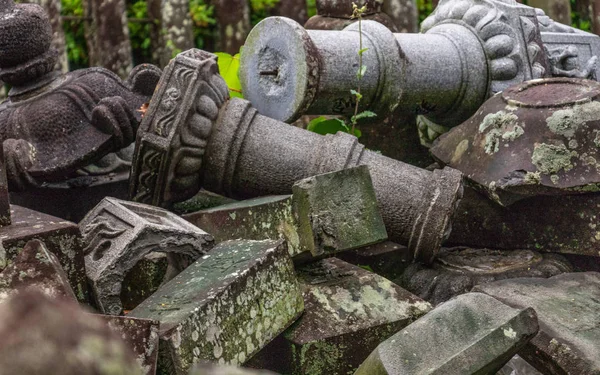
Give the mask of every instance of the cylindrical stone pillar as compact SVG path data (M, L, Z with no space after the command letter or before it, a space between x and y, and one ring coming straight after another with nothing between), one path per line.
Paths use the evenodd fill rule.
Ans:
M192 50L180 54L166 69L138 132L130 183L130 196L136 201L164 206L190 198L201 188L236 198L249 198L273 194L290 194L295 182L314 175L362 165L369 167L381 211L388 233L393 241L409 246L416 258L429 263L434 259L444 239L449 235L451 217L462 195L462 173L450 168L430 172L367 150L352 136L344 133L322 136L259 114L246 100L235 98L227 100L227 86L218 73L215 56L199 50Z
M369 167L382 215L391 240L409 246L417 258L428 262L432 261L445 237L449 234L451 215L462 193L461 174L452 169L436 170L432 172L409 165L365 149L354 136L344 133L322 136L258 114L248 101L234 98L222 110L205 153L203 184L207 190L242 199L266 195L289 194L294 183L300 179L319 174L364 165Z
M488 83L488 69L485 52L477 36L466 28L456 24L441 24L426 34L394 34L382 25L371 21L362 21L363 48L367 49L363 56L363 64L368 68L360 83L363 97L359 110L368 109L383 117L398 109L408 113L427 114L432 120L442 124L457 124L469 117L487 97ZM240 77L245 97L264 115L288 122L303 114L353 114L355 98L350 91L357 88L359 36L357 23L339 31L306 30L292 20L275 17L264 20L254 28L247 39L241 60Z

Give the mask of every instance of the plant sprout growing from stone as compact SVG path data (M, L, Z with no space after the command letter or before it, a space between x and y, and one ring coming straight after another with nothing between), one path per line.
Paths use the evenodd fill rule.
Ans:
M365 118L376 117L375 113L371 111L363 111L359 113L359 108L362 97L361 90L361 82L367 70L367 66L363 65L363 55L369 48L363 48L362 37L362 16L367 9L366 5L359 7L356 3L352 3L353 9L352 18L358 21L359 38L358 63L358 69L356 74L357 78L357 89L349 91L356 99L354 105L354 113L350 118L349 123L340 118L328 119L321 116L311 121L308 125L308 130L321 134L335 133L341 131L360 137L362 133L356 127L359 120Z

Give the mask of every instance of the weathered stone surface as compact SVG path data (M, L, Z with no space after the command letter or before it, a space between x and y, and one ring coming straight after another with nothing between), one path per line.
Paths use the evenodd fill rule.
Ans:
M0 227L3 226L10 225L11 221L10 201L9 199L8 184L6 172L6 167L4 162L4 158L3 147L0 143Z
M127 344L108 328L103 320L83 311L74 303L68 301L51 299L40 292L30 291L14 296L0 306L0 374L5 375L14 374L27 375L50 374L73 375L95 374L100 375L142 375L141 370Z
M101 315L97 315L106 322L109 328L120 337L128 346L136 357L137 362L145 375L155 375L156 371L159 349L159 322L151 320L128 317Z
M203 162L203 156L215 121L219 113L219 109L229 97L227 85L218 74L216 56L200 50L194 49L179 54L167 67L158 84L159 89L153 97L137 134L135 154L132 169L130 195L134 201L161 206L168 206L175 202L190 198L201 189L200 180L201 176L197 173Z
M248 362L251 367L262 367L286 374L297 375L344 374L352 373L377 346L383 341L429 311L432 306L382 277L335 258L329 258L298 268L298 274L301 285L304 290L305 312L292 326Z
M531 307L535 309L538 315L540 331L519 353L522 357L544 374L580 374L584 375L600 373L600 321L598 313L600 309L600 273L591 272L558 275L548 279L525 279L503 280L477 286L474 290L488 294L509 305L518 308Z
M453 229L446 245L513 250L511 249L527 249L536 251L583 255L599 258L600 224L597 214L600 206L600 194L588 194L557 196L541 196L524 199L513 204L508 209L499 205L485 196L467 187L463 198L459 204L453 222Z
M303 24L306 29L323 30L341 30L353 23L357 22L357 18L353 18L353 2L345 0L344 1L336 0L316 0L317 14ZM363 20L372 20L381 23L391 30L397 33L398 29L390 17L382 11L383 2L369 0L365 1L356 1L358 7L365 7L365 11L360 18ZM288 17L301 24L303 23L294 19L293 17ZM285 15L278 15L285 17Z
M57 52L58 57L55 69L64 73L69 71L68 61L66 47L65 34L63 28L63 23L61 19L61 9L62 11L61 1L57 0L30 0L26 2L35 3L43 7L46 13L48 14L52 29L52 46Z
M300 244L297 222L293 210L292 197L288 195L257 198L224 205L209 209L183 215L182 217L198 227L212 234L217 242L239 239L254 240L263 240L268 239L275 240L285 238L290 256L295 256L308 249Z
M303 25L308 19L308 15L307 2L303 0L279 0L270 14L274 15L290 18Z
M535 310L531 309L514 309L490 297L480 293L469 293L448 301L388 339L377 347L356 372L355 375L406 374L415 374L419 373L453 375L495 373L537 333L538 327Z
M165 210L137 203L124 201L113 198L106 198L79 223L85 245L84 251L87 275L91 283L98 308L106 314L119 315L123 309L120 297L123 281L127 273L145 256L153 252L163 252L173 256L172 265L180 271L209 250L212 246L213 240L212 236L175 215Z
M275 373L268 371L264 370L258 371L241 368L237 367L229 366L222 366L206 364L196 366L190 371L188 375L276 375Z
M146 255L136 263L134 267L127 272L123 280L120 296L124 312L127 312L133 309L151 295L162 285L164 281L172 278L171 272L178 272L169 266L170 261L166 253L153 252Z
M383 220L380 213L368 166L362 166L328 173L306 178L295 183L292 188L294 209L298 223L300 244L304 243L314 256L318 256L369 245L386 240L387 234Z
M179 215L183 215L193 213L202 210L210 209L212 208L237 202L236 200L202 189L198 193L191 198L187 200L173 204L171 211Z
M0 228L0 236L7 260L9 264L15 259L29 241L36 239L42 241L47 249L57 257L68 279L71 286L80 302L87 302L89 297L88 291L81 234L77 224L14 205L11 205L11 211L12 221L11 225Z
M174 374L185 374L194 363L204 360L224 364L242 364L292 323L300 314L304 307L302 296L286 246L280 241L230 241L217 245L210 253L197 261L159 289L156 293L130 312L129 316L153 319L160 321L161 354L159 360L159 367Z
M526 277L532 278L541 277L548 278L559 274L573 271L571 264L563 257L557 254L543 254L530 250L498 250L462 248L443 249L431 268L417 263L410 265L396 282L411 292L435 305L461 294L467 293L476 285L499 280Z
M0 274L0 301L6 299L13 294L26 290L32 289L40 291L50 297L76 300L75 295L70 285L66 275L56 256L48 251L43 242L36 240L32 240L28 242L20 253Z
M353 136L345 133L323 136L262 116L243 99L234 98L223 105L228 97L227 86L218 73L214 56L198 51L187 51L171 64L161 79L160 89L168 87L180 92L182 84L169 77L175 68L203 82L193 81L212 96L201 95L202 103L199 109L187 101L192 95L174 106L172 111L180 114L179 120L170 123L171 140L189 136L198 146L188 155L179 159L170 156L180 152L179 142L159 141L154 130L142 126L136 146L137 161L133 164L130 195L133 199L163 206L167 206L190 197L197 192L201 181L205 189L238 199L269 195L290 194L294 182L307 177L362 165L368 165L386 229L392 241L407 245L416 258L431 263L450 229L450 220L457 202L462 195L462 180L460 174L450 168L431 172L410 166L365 149ZM155 95L149 109L149 113L162 113L161 104L174 102L162 97L162 92ZM152 126L161 125L160 117ZM187 152L191 148L185 147L182 152Z
M503 205L509 205L520 199L541 195L556 195L600 191L600 178L598 172L600 155L598 151L600 126L600 83L594 81L568 78L554 78L523 83L510 88L488 100L472 118L443 135L431 150L433 156L444 164L460 170L492 199Z
M592 66L600 50L600 37L565 26L557 27L553 21L533 8L510 1L446 0L421 24L421 34L395 34L380 25L367 21L362 22L363 48L369 48L363 55L363 64L369 67L361 82L361 110L369 108L384 118L396 111L422 115L434 125L446 127L456 126L469 118L487 98L517 83L548 76L572 76L593 77L600 67ZM240 77L245 97L264 115L289 122L305 114L334 115L353 115L354 97L349 90L356 89L356 54L359 49L358 27L356 23L340 31L305 30L289 19L275 17L262 20L249 34L241 58Z
M527 362L519 356L515 355L496 375L544 375L539 372Z
M405 268L412 264L412 255L406 246L403 246L390 241L386 241L381 243L337 254L336 257L342 260L358 266L364 267L369 270L388 279L392 280L400 276L403 272Z
M388 0L383 2L383 12L390 17L398 32L405 33L417 33L419 30L419 23L417 1L415 0Z

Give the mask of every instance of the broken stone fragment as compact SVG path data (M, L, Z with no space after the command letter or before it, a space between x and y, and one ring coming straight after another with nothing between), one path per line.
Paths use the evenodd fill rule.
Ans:
M542 195L576 194L600 191L600 100L600 83L589 80L562 78L554 78L527 82L514 86L488 100L472 118L441 137L431 150L434 157L444 164L460 170L493 200L506 206L520 199Z
M132 269L127 272L123 281L120 295L124 311L128 311L133 309L156 291L165 280L172 278L171 272L176 272L173 268L168 266L170 262L167 254L159 252L152 252L140 259Z
M263 370L253 370L231 366L223 366L207 364L203 364L196 366L190 371L188 375L277 375L274 373L269 371Z
M77 304L69 301L52 299L37 291L32 290L15 295L0 306L0 375L29 375L50 374L73 375L142 375L142 371L128 345L116 334L109 329L103 320L81 310Z
M500 301L516 308L530 307L535 309L538 315L540 328L539 332L518 354L544 374L575 374L588 375L600 373L600 322L598 313L600 309L600 272L584 272L558 275L548 279L530 278L503 280L477 286L473 290L490 295Z
M70 285L66 275L56 256L49 252L43 243L38 240L30 240L16 258L0 274L0 301L4 300L13 294L22 292L23 290L34 289L42 292L46 295L53 298L68 299L76 301L75 295Z
M452 375L477 374L493 374L505 365L538 331L536 313L532 308L514 309L482 293L469 293L457 297L439 306L418 320L380 344L370 355L355 373L357 375L394 375L422 373Z
M301 247L296 219L293 212L292 196L287 195L262 197L228 204L209 209L183 215L182 217L198 227L212 234L217 243L229 240L241 239L252 240L262 240L266 239L277 240L281 238L285 238L289 253L293 257L308 249Z
M304 292L305 312L293 325L249 361L249 367L264 368L286 374L297 375L344 374L352 373L379 344L426 313L431 309L431 305L380 276L335 258L329 258L298 268L298 275Z
M130 270L147 255L154 252L162 252L168 255L176 272L180 271L209 250L213 244L212 236L177 216L165 210L151 206L107 197L91 211L79 224L83 235L85 246L86 273L91 283L98 308L105 314L118 315L124 310L120 297L124 279Z
M249 239L253 240L285 238L292 257L308 251L315 257L372 244L387 239L387 233L377 206L377 201L367 166L363 166L312 177L296 182L292 188L293 196L275 196L252 199L197 212L182 217L212 234L217 242L235 239Z
M120 337L129 347L135 356L137 362L141 368L144 375L155 375L159 350L159 321L129 317L102 315L95 315L104 320L110 329Z
M546 278L560 274L573 271L573 267L563 256L556 254L544 254L530 250L500 250L461 248L444 249L431 267L416 263L410 265L396 282L411 292L435 305L461 294L468 293L474 286L497 280L510 279L525 277L532 278L542 277Z
M236 365L244 363L291 324L301 313L304 307L302 296L287 249L283 241L254 241L241 240L224 242L218 245L210 252L184 270L131 312L128 316L160 320L161 353L158 368L173 374L185 374L195 362L207 361Z
M181 54L168 66L159 83L160 91L154 96L138 135L135 158L132 167L130 196L134 200L164 207L189 198L200 189L200 182L208 190L238 199L245 199L269 195L290 194L294 183L301 179L320 174L365 165L369 167L382 217L391 240L408 246L414 257L426 262L432 262L450 230L452 214L462 194L462 179L460 173L448 168L431 172L408 165L365 149L354 136L344 133L324 136L288 125L261 115L244 99L234 98L228 101L227 85L219 75L215 56L198 50L191 50ZM169 96L186 89L185 100L178 101ZM184 85L176 79L180 75L195 77ZM178 113L176 121L168 121L167 113ZM180 147L182 139L192 146ZM167 128L169 135L160 136ZM189 102L195 96L199 102ZM190 151L184 157L181 150Z
M88 302L89 298L81 234L77 225L71 222L15 205L11 205L11 213L12 221L11 225L0 228L0 235L7 263L10 264L24 248L25 244L34 239L42 241L47 249L57 257L79 302Z
M380 213L368 166L362 166L328 173L306 178L295 183L292 188L294 209L298 223L300 243L310 250L313 256L318 256L373 244L387 239L387 234L383 220Z

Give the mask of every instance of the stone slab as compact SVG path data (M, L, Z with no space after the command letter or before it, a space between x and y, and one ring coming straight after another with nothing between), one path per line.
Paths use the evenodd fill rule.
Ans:
M379 211L378 204L368 166L364 165L357 167L323 174L300 180L293 185L294 209L298 219L299 234L300 242L305 244L314 256L334 253L341 250L347 250L380 242L387 239L387 234L383 220Z
M13 374L26 375L52 374L71 375L96 374L109 375L142 375L141 370L127 344L117 335L108 328L104 321L84 311L74 302L53 299L38 291L31 290L13 296L0 306L0 374L5 375Z
M110 329L123 339L132 351L137 361L145 375L152 375L156 374L156 370L159 350L159 322L154 320L142 319L122 316L96 315L105 321Z
M583 272L558 275L547 279L540 278L503 280L478 286L474 290L488 294L501 301L516 308L531 307L535 309L539 318L540 332L521 350L520 355L544 374L600 374L600 272Z
M431 309L431 305L382 277L336 258L329 258L302 267L297 270L300 282L304 292L305 312L292 326L249 361L246 365L257 368L264 368L286 374L297 375L344 374L353 373L370 353L379 344L423 315Z
M284 241L226 241L218 245L208 254L204 256L163 286L149 298L130 312L128 316L160 320L161 353L159 360L159 369L174 374L185 374L195 362L208 361L235 365L243 363L289 326L300 314L304 307L302 296Z
M277 240L285 237L290 256L295 256L307 249L301 248L296 219L294 218L292 199L291 195L278 195L258 198L236 202L184 215L182 217L198 227L212 234L217 242L239 239L256 240L262 240L266 239Z
M212 236L170 212L156 207L107 197L88 213L79 225L83 235L86 270L98 307L104 314L119 315L123 309L121 295L123 281L131 269L148 254L155 252L162 252L172 256L171 263L179 271L211 249L213 244Z
M68 278L70 284L74 291L77 298L80 302L87 302L89 297L85 267L82 241L79 227L74 223L58 218L15 205L11 205L12 225L0 228L0 239L4 248L7 260L9 264L22 250L27 242L33 239L39 239L44 243L47 249L57 257Z
M487 374L494 373L504 366L523 346L530 339L538 332L538 325L535 312L532 308L522 309L514 309L482 293L470 293L462 295L439 306L423 317L388 339L377 347L355 373L355 375L428 374L442 375Z
M25 246L21 252L16 257L13 262L4 269L0 274L0 301L4 300L13 294L28 289L34 289L42 292L48 296L54 298L70 299L76 301L75 295L70 285L66 275L56 256L50 252L40 240L31 240Z

